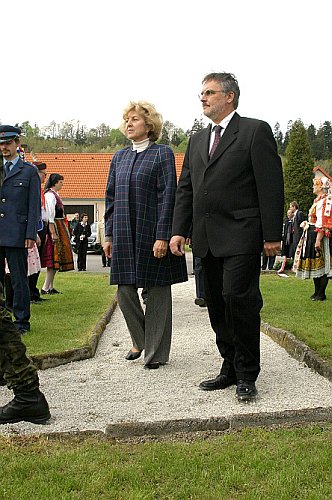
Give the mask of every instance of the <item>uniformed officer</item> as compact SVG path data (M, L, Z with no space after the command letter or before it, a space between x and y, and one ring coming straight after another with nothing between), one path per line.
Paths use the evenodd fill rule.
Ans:
M9 268L13 292L13 312L16 324L21 334L27 333L30 329L30 297L27 273L27 249L33 247L37 237L37 227L40 215L40 181L37 168L21 159L17 152L17 148L20 143L19 136L21 132L20 128L7 125L0 125L0 150L3 156L3 167L0 182L2 181L0 199L0 282L4 284L5 272L5 258Z
M38 424L44 424L51 417L48 404L44 395L39 389L39 380L36 368L30 359L26 356L26 348L22 341L18 330L11 317L11 313L5 309L4 304L3 288L0 282L0 369L4 374L4 378L9 389L13 390L15 397L7 404L0 408L0 424L15 423L21 421L26 421Z

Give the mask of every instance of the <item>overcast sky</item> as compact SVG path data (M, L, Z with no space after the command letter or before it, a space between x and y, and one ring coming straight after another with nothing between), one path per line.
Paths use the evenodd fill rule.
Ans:
M55 1L35 0L18 0L1 6L2 66L0 120L3 124L29 122L44 127L53 120L58 123L77 119L89 128L105 123L115 128L119 125L123 109L130 100L144 99L154 103L165 119L186 130L191 128L195 118L202 117L201 106L197 96L201 89L202 76L212 71L225 71L234 73L238 79L241 93L238 111L241 115L264 119L273 127L278 120L284 132L289 120L302 119L305 125L313 124L317 127L326 120L332 121L331 18L328 14L329 0L236 0L171 0L165 1L135 0L59 0Z

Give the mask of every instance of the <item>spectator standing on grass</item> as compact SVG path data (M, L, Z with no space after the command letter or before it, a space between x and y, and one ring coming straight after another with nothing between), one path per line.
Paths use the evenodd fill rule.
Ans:
M309 211L308 217L308 221L302 222L303 233L296 250L293 269L296 273L296 276L302 279L313 279L314 287L314 292L310 297L312 301L322 301L326 300L326 289L328 284L328 280L332 277L332 240L331 236L332 226L332 197L331 180L324 176L320 177L317 176L313 181L313 192L316 197Z
M35 249L30 250L28 256L28 274L30 294L30 300L34 303L40 303L47 299L45 299L40 296L40 292L37 286L41 267L41 261L44 249L47 230L47 223L45 217L45 205L44 186L47 174L46 173L47 164L37 161L32 162L37 168L41 183L41 214L37 232L37 250L39 255L39 259L35 252Z
M47 220L47 233L44 252L42 260L42 266L47 268L45 280L41 292L42 295L49 294L49 295L61 293L54 288L54 279L57 271L62 272L69 271L74 269L73 257L67 220L65 216L63 204L59 194L63 184L64 177L57 173L52 173L49 178L45 186L45 212Z
M91 235L91 227L88 221L88 215L84 213L81 216L81 223L77 224L74 230L75 241L77 250L77 265L78 271L86 271L86 263L88 247L88 239Z
M294 258L295 252L298 244L303 233L302 222L306 220L305 214L301 210L300 212L298 204L296 201L292 201L288 207L293 211L293 218L292 231L293 229L292 241L290 249L290 258Z
M281 260L281 265L278 271L279 274L283 273L287 266L287 262L290 258L291 249L293 240L293 210L288 208L287 216L283 225L282 241L281 252L282 262Z
M77 211L74 215L74 218L70 221L69 226L70 224L70 234L73 235L74 235L74 233L75 229L80 222L80 217L78 212Z
M105 240L105 227L104 220L96 222L96 244L101 245L99 246L103 247ZM101 257L102 263L102 267L109 267L110 265L110 259L107 259L103 250L102 249Z
M30 293L28 280L27 259L27 250L35 245L37 238L37 230L40 213L40 181L36 167L24 161L19 155L17 149L20 145L20 128L7 125L0 125L0 148L3 158L3 168L1 172L0 186L1 196L0 233L0 281L4 286L6 270L6 260L10 273L11 284L13 291L13 312L18 329L23 335L30 330Z

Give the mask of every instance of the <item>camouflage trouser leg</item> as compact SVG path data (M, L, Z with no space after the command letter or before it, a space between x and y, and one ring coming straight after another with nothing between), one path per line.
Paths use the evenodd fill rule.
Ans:
M26 348L16 327L12 320L10 312L2 309L0 313L0 368L7 383L8 389L13 389L15 393L18 392L36 390L39 386L39 380L37 370L32 361L26 354Z

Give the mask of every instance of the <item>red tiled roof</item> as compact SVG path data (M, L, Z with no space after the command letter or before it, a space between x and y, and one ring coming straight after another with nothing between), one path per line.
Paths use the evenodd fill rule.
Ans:
M64 176L64 183L61 192L62 199L104 199L109 167L113 154L109 153L37 153L38 161L45 162L47 166L47 174L58 173ZM176 153L175 157L177 177L179 177L182 167L184 153ZM27 161L32 161L31 155L27 152L26 157Z

